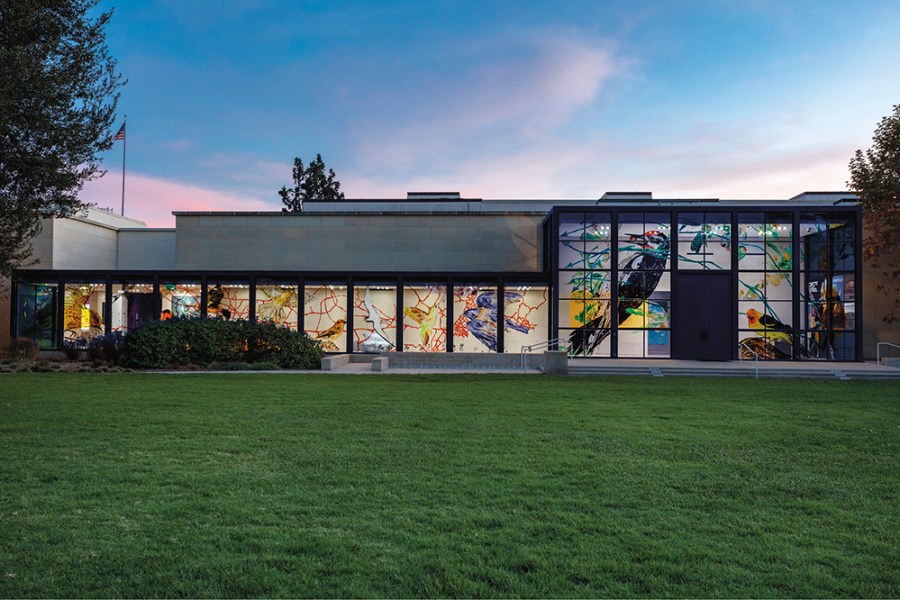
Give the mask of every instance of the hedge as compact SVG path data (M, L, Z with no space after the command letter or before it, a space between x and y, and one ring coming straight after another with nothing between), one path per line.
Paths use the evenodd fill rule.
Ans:
M195 364L203 366L211 363L258 362L275 363L281 368L300 369L319 369L324 352L319 344L306 335L272 323L254 323L250 321L194 318L190 319L173 319L148 323L128 333L120 349L119 364L130 368L157 368Z

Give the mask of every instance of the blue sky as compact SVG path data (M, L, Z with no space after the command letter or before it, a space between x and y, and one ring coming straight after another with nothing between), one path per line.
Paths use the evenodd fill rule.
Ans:
M101 0L102 9L116 8L106 36L128 85L122 91L119 115L128 114L126 214L156 226L173 226L172 210L280 210L277 188L290 183L293 156L308 160L320 152L350 198L403 198L407 191L458 191L470 198L597 198L606 191L652 191L656 197L784 198L803 191L844 189L852 151L868 145L877 122L900 101L900 2L857 2L586 2L537 3L511 2L302 2L271 0L151 0L122 4ZM121 141L104 158L109 175L86 186L82 199L118 210L121 190Z

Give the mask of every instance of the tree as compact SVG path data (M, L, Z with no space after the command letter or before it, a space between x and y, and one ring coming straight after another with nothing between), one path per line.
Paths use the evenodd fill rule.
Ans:
M284 186L278 192L285 206L282 211L288 213L298 213L302 211L304 201L308 199L333 199L344 200L344 194L340 190L340 182L335 179L335 172L331 169L327 170L320 154L316 154L316 159L312 161L305 168L301 157L294 158L293 176L294 186L290 189Z
M41 231L41 218L69 216L87 207L77 198L84 182L103 175L97 154L112 147L112 127L119 95L117 90L125 83L115 69L117 63L109 56L104 33L112 12L89 16L99 0L4 0L0 5L0 276L10 277L13 270L26 265L32 251L31 240Z
M888 296L892 302L890 311L882 317L885 322L894 322L897 318L897 312L900 308L900 263L897 259L900 254L900 176L900 104L893 107L893 114L883 118L874 132L872 146L864 152L857 150L849 165L851 178L847 185L860 197L863 212L866 235L864 239L864 257L868 263L881 272L882 280L877 286L878 290Z

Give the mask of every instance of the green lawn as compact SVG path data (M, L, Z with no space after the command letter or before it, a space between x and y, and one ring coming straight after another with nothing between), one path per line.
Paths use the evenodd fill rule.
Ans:
M889 383L517 376L426 376L71 374L0 374L0 596L513 596L900 597L900 483L900 385Z

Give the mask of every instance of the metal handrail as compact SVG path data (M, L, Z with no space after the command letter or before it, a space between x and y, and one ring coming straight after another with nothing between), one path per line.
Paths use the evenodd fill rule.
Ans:
M884 345L891 347L900 349L900 345L887 342L878 342L876 348L877 363L880 367L881 363L881 346Z
M755 358L755 378L758 379L759 377L759 356L757 352L747 344L745 340L742 340L739 344L739 349L741 346L753 354ZM743 357L741 353L739 353L739 359L742 366L743 363Z
M561 347L565 348L567 340L566 338L557 338L555 339L540 342L526 346L522 346L520 351L521 361L521 367L524 372L526 369L526 354L538 349L546 348L553 346ZM569 351L566 349L567 355Z

